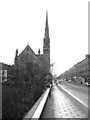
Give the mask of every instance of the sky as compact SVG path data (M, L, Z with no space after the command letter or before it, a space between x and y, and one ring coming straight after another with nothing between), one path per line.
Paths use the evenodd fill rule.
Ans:
M76 64L84 59L85 59L86 54L88 54L88 0L0 0L0 62L6 63L9 64L14 64L15 52L17 48L20 54L22 51L26 46L28 41L30 46L37 55L39 47L41 49L41 53L43 53L43 41L45 30L46 10L48 10L49 33L50 39L50 49L51 53L50 54L51 64L54 63L53 72L54 73L58 75L59 75L75 65Z

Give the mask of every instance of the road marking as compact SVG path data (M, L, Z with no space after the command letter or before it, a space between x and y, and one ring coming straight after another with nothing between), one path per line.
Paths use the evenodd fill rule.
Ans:
M67 84L74 87L81 88L83 89L83 87L78 86L67 83L65 84Z
M66 96L63 92L59 90L60 89L55 86L55 90L56 90L54 94L55 96L54 95L55 99L55 104L56 102L55 107L55 115L56 117L59 116L59 118L68 118L66 117L71 118L76 117L74 118L78 117L78 115L83 118L86 118L88 116L86 115L85 114L85 113L81 111L77 108L78 107L74 105L72 101L71 101L69 97L67 97ZM67 100L65 99L67 98ZM67 105L68 103L68 107Z
M88 105L87 105L82 101L76 97L70 92L66 90L63 86L59 85L61 88L74 98L86 107L88 108Z

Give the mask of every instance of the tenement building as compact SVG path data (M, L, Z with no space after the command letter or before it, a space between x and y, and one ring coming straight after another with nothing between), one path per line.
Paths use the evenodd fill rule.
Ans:
M87 54L85 58L86 59L84 59L76 64L72 67L60 75L60 78L67 79L69 79L75 77L80 77L85 78L85 80L89 79L90 81L90 54Z
M43 68L47 71L49 72L50 68L50 42L49 33L48 18L48 14L46 11L46 18L45 29L45 33L43 41L43 54L40 54L40 50L39 48L38 54L34 54L36 53L33 51L29 45L29 43L22 52L18 55L18 49L16 49L15 62L14 64L16 65L19 64L23 64L24 65L28 62L32 62L33 64L38 63L39 65L43 65Z
M87 57L86 58L79 62L75 65L76 71L76 76L80 77L79 76L86 78L88 78L89 77L90 79L90 55L89 54L85 56Z
M8 65L0 62L0 82L8 81L7 80L7 73Z

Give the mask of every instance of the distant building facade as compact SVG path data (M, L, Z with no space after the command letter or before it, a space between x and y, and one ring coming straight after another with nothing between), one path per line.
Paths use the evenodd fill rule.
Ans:
M87 55L86 55L85 59L84 59L76 64L72 67L60 75L60 78L67 79L74 78L75 77L79 78L80 77L84 78L86 81L88 77L90 81L90 54Z
M90 77L90 55L86 55L86 58L80 62L75 65L76 71L76 76L80 77L78 76L80 76L85 78Z
M0 82L7 81L7 73L6 64L0 63Z
M46 11L46 20L45 29L45 33L43 41L43 54L40 54L40 50L39 48L38 54L35 54L34 52L29 45L30 44L27 45L23 51L19 54L18 53L18 49L16 49L15 62L14 64L15 66L21 64L26 65L27 62L32 62L33 64L38 63L39 65L43 65L43 66L46 70L48 73L50 69L50 42L49 33L48 18L48 14Z

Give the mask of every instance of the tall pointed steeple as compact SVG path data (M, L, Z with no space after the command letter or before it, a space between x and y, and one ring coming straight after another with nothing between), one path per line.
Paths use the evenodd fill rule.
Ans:
M45 31L45 36L43 37L48 38L49 38L49 32L48 19L48 11L46 11L46 18Z
M48 12L46 10L46 18L45 29L45 33L43 41L43 55L47 56L48 60L48 64L50 65L50 44L49 31L48 18Z
M48 11L46 11L46 29L49 29L48 24Z

